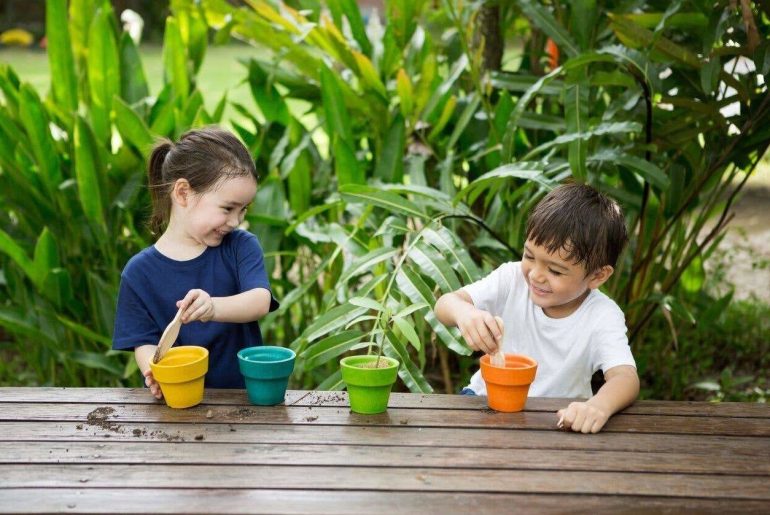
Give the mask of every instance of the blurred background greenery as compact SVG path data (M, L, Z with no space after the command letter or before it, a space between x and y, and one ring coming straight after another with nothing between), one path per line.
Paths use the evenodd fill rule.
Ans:
M553 185L571 176L605 190L623 204L632 232L631 244L608 291L625 309L646 398L766 401L770 366L770 275L764 209L770 191L766 153L770 138L766 80L770 65L767 6L760 2L602 2L388 1L378 7L348 0L272 2L51 0L34 4L12 1L2 4L0 33L18 27L31 33L31 47L0 46L0 341L0 385L140 385L131 355L109 351L118 275L129 256L152 241L144 223L148 204L143 175L148 147L156 136L176 137L189 127L219 123L234 129L254 153L261 176L260 194L247 219L268 253L272 282L283 308L263 322L268 341L293 347L300 355L293 387L340 388L337 359L348 352L382 351L403 361L401 389L456 392L477 365L456 331L446 330L431 316L430 307L441 293L478 278L505 260L518 258L527 210ZM137 47L120 18L126 7L139 12L144 20L143 43Z

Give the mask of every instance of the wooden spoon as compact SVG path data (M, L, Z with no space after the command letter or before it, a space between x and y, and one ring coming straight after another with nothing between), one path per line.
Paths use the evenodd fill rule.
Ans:
M499 329L501 333L500 344L496 353L490 356L490 363L494 366L505 368L506 363L504 354L502 349L502 345L504 333L504 323L501 317L497 316L496 315L495 320Z
M182 311L180 307L173 319L164 330L153 358L153 363L158 363L163 357L176 340L178 336L181 324L181 317Z

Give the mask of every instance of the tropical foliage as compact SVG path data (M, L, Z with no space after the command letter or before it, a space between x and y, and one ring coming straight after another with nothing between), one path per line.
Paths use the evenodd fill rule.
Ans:
M272 2L253 0L238 8L223 0L173 1L164 39L165 87L154 96L148 92L137 50L118 29L108 1L71 1L69 18L64 0L48 1L53 94L44 101L7 66L0 74L2 91L0 161L4 211L0 238L6 297L0 321L20 341L31 342L29 359L43 382L53 369L106 370L102 382L129 376L133 367L108 351L115 294L121 264L150 239L141 225L146 205L142 171L148 145L156 135L176 136L190 126L220 121L226 98L209 114L194 83L209 39L220 45L235 37L260 48L260 55L242 64L255 104L233 104L239 118L229 122L252 151L264 177L248 222L266 249L281 309L264 322L269 340L292 346L299 354L297 385L339 388L336 359L346 352L382 352L402 360L401 379L412 391L430 391L438 383L451 390L460 357L471 354L456 332L439 325L430 309L439 295L476 279L503 261L518 258L527 213L549 188L569 178L597 186L622 202L633 235L608 291L624 306L634 346L643 348L650 321L664 320L671 330L694 319L704 280L704 265L724 230L730 205L770 143L768 94L764 81L770 68L768 13L752 1L626 2L575 0L564 2L467 2L412 0L388 0L383 17L363 18L354 0ZM77 377L90 382L93 371Z

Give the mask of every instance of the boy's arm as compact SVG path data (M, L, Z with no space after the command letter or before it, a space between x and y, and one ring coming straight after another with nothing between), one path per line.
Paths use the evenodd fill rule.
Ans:
M441 296L434 307L434 311L439 321L448 327L457 326L460 330L463 337L472 349L479 350L489 354L494 354L501 343L502 334L494 318L489 312L476 308L470 295L465 290L460 289Z
M611 416L635 401L639 392L639 381L636 368L629 365L621 365L609 369L604 373L605 383L600 389L597 394L587 401L570 403L568 407L557 412L564 427L570 428L574 431L585 433L595 433L601 430Z

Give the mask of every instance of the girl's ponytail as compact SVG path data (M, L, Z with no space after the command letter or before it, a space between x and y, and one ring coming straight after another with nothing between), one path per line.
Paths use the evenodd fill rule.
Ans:
M150 156L148 168L148 182L152 205L152 212L149 224L151 232L157 236L161 234L168 221L171 206L168 189L168 182L163 179L163 166L168 155L172 151L173 147L172 142L166 139L161 139L154 147Z

